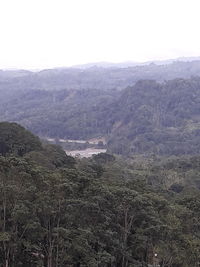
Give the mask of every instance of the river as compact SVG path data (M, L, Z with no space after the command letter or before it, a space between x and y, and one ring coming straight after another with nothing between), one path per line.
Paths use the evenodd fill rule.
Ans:
M66 154L71 156L73 157L77 157L84 158L84 157L88 158L94 156L92 155L96 155L100 153L106 153L106 151L108 150L104 149L89 148L82 150L73 150L71 151L65 150Z

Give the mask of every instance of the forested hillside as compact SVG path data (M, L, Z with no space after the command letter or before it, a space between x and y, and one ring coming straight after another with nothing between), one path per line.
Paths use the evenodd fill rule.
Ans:
M159 158L150 158L144 159L137 157L125 160L108 154L100 154L90 159L76 160L67 156L58 146L42 144L39 139L17 124L0 123L0 223L0 266L9 266L52 267L56 266L91 267L97 266L102 267L140 267L155 264L159 264L164 267L179 267L198 266L200 251L199 231L200 203L199 182L200 156L187 157Z
M192 78L188 80L177 79L160 84L154 81L140 81L135 86L127 88L118 99L112 109L113 126L109 135L109 147L112 152L127 154L148 154L150 153L164 155L198 154L200 150L200 78Z
M33 90L26 92L14 94L5 102L0 107L0 120L16 121L38 135L42 136L66 138L76 139L92 137L101 134L107 134L107 130L111 128L112 123L106 120L108 110L113 102L117 99L119 92L115 90L88 90L67 90L48 92L50 91L37 90Z
M196 77L188 79L176 79L159 83L157 81L147 80L138 81L134 86L130 86L123 90L110 89L110 90L103 89L61 90L56 91L36 90L32 90L14 93L10 97L3 101L0 107L0 120L15 121L42 137L47 137L71 139L87 139L95 137L105 137L107 141L109 151L113 153L127 155L140 154L151 155L149 154L168 155L198 154L200 150L200 78Z

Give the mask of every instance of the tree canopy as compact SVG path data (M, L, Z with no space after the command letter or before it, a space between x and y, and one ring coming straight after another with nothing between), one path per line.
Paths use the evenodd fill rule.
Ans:
M39 148L33 145L38 138L31 135L33 143L29 139L31 150L24 153L9 153L0 157L0 266L23 266L40 267L69 266L77 267L87 266L112 267L145 266L157 264L168 267L179 267L198 266L200 251L199 227L200 207L199 196L200 185L199 181L200 161L200 156L192 156L165 158L143 158L136 157L126 160L117 156L106 154L100 154L90 159L74 159L68 156L57 146L40 144ZM20 129L19 137L23 140L24 136L24 131L29 135L23 128L15 124L3 123L3 136L12 129Z

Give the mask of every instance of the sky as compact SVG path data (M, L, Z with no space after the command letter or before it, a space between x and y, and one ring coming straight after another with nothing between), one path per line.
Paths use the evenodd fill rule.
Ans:
M140 62L183 57L200 56L200 36L199 32L200 20L199 12L200 8L200 0L16 0L0 0L0 68L17 68L36 69L56 67L62 67L93 62L116 62L133 61Z

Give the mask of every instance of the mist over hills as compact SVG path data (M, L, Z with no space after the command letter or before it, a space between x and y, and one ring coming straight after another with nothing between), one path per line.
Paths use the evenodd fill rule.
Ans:
M8 262L13 266L55 266L98 266L102 267L121 266L152 266L155 262L155 250L157 254L156 260L160 265L182 267L197 266L199 262L200 248L199 236L200 184L200 61L192 62L177 62L167 65L151 65L125 68L116 68L62 69L44 70L36 73L23 71L2 72L0 76L0 121L15 121L20 124L5 122L0 122L0 204L2 225L0 223L0 264L5 267ZM102 153L87 159L74 158L67 156L60 146L50 144L34 136L31 132L43 137L78 139L87 140L94 137L105 137L107 144L107 153ZM19 125L25 126L30 132Z
M200 60L190 59L187 58L181 61L177 60L162 61L154 63L150 62L145 63L135 66L128 65L124 67L120 65L116 64L109 68L91 64L91 67L87 68L83 66L79 68L71 67L73 68L63 68L47 69L39 71L11 70L0 71L0 89L1 97L3 92L7 91L11 91L11 93L16 90L49 90L78 89L123 89L128 86L133 84L139 80L144 79L153 79L158 81L162 81L177 78L189 78L192 76L198 76L200 72Z
M141 62L131 61L127 61L115 63L103 61L101 62L96 62L84 64L74 65L71 67L75 68L88 69L86 68L96 67L109 68L113 67L120 68L124 68L138 66L148 65L152 63L156 64L157 65L163 65L170 64L176 62L188 62L200 60L200 57L180 57L175 59L157 60L152 60Z
M92 67L83 69L73 68L63 68L43 70L38 72L24 71L0 71L0 120L18 122L33 132L43 137L48 137L72 139L85 139L104 136L108 143L108 148L110 152L127 155L138 153L147 154L195 154L199 153L200 105L200 80L198 76L200 72L200 60L175 61L169 64L159 65L153 63L146 65L125 68L119 67Z

